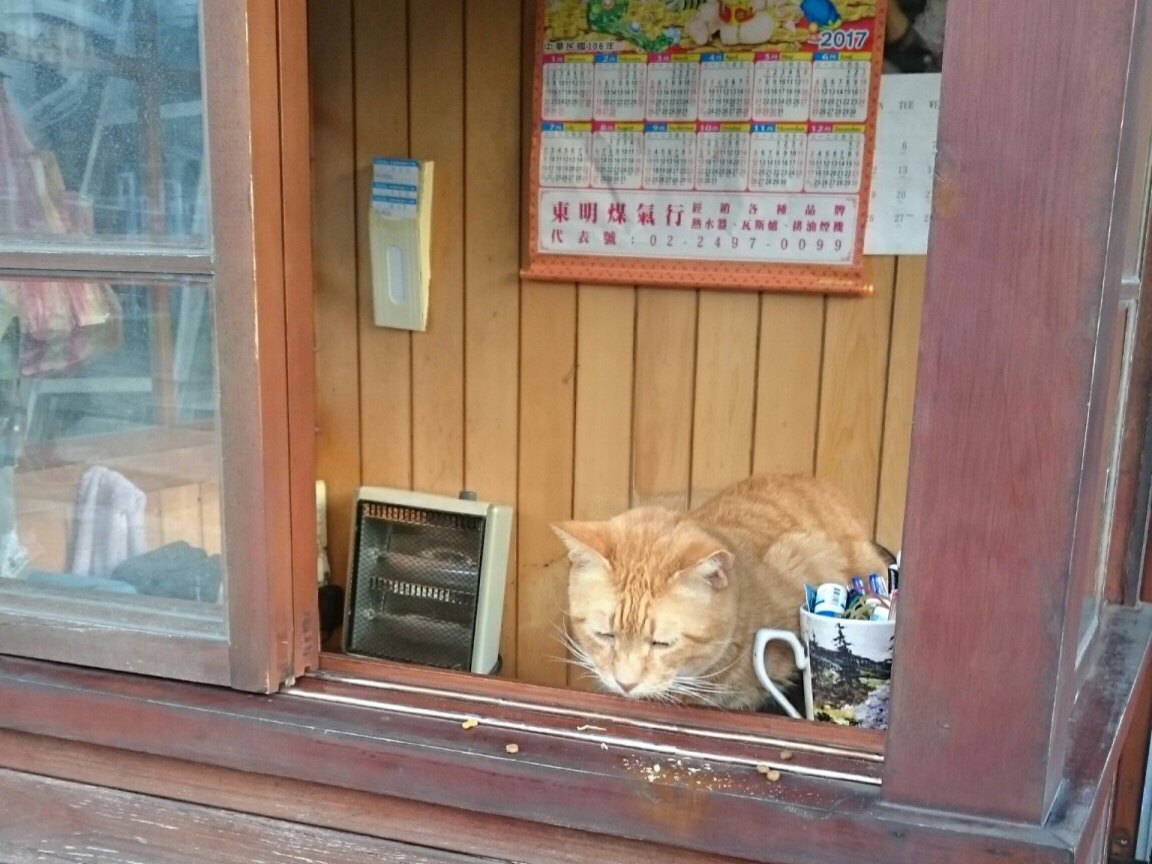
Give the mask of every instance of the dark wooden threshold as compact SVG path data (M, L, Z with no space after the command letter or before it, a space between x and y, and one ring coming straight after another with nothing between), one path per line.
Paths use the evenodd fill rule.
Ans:
M95 789L78 783L0 769L0 860L7 862L32 861L98 861L102 864L129 864L146 860L150 864L248 864L288 855L298 861L338 861L342 864L378 864L381 860L412 864L483 864L485 859L340 832L113 789Z
M288 816L268 789L282 788L295 799L292 820L461 852L530 861L643 860L620 851L661 848L660 860L688 862L700 855L787 864L819 860L824 864L860 864L864 862L1077 862L1104 809L1119 745L1130 717L1130 695L1148 671L1152 608L1109 610L1102 624L1096 668L1077 701L1065 785L1045 826L1023 825L887 805L875 781L831 779L800 771L853 763L856 755L797 751L773 784L756 771L757 755L780 750L777 741L744 751L725 741L710 742L709 749L673 730L645 730L629 742L623 729L590 730L587 738L555 734L564 721L456 697L354 687L343 681L314 681L301 686L311 694L258 695L7 658L0 664L0 766L274 817ZM464 731L461 716L499 720ZM582 857L567 855L556 838L567 837ZM679 755L689 747L720 759Z

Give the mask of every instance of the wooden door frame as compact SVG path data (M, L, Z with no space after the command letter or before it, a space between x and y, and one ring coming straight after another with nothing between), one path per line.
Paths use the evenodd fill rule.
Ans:
M955 4L949 9L947 62L941 99L936 216L932 229L914 420L904 551L908 578L900 593L904 620L897 634L897 658L919 658L898 668L888 741L885 798L895 803L987 814L1038 824L1045 819L1063 782L1076 675L1081 586L1089 583L1103 477L1103 382L1093 380L1114 339L1115 314L1102 314L1127 73L1135 4L1127 1L1103 22L1072 0L1027 0L1015 11L1056 16L1062 26L1038 28L1023 40L998 24L996 10L979 4ZM1029 718L1005 729L996 718ZM987 98L994 92L1000 109L989 112Z

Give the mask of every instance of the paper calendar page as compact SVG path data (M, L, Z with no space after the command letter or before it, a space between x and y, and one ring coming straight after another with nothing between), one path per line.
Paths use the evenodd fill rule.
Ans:
M838 292L868 291L862 280L863 238L871 181L870 165L878 90L884 0L537 0L533 125L524 274L532 278Z
M879 255L926 255L930 227L938 125L941 75L937 74L884 75L881 85L873 172L865 241L865 253Z

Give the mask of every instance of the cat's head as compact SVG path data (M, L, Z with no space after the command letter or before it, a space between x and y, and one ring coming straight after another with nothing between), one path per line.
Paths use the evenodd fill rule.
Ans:
M595 674L608 691L635 698L705 701L717 690L717 665L732 642L735 598L728 582L734 555L685 516L662 508L639 508L601 522L563 522L552 527L567 548L571 564L568 587L569 631L577 661Z

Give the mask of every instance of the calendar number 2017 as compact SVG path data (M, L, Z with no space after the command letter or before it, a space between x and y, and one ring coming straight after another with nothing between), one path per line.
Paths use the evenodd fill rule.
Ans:
M825 30L820 33L819 50L861 50L868 40L868 29L838 29L836 30Z

